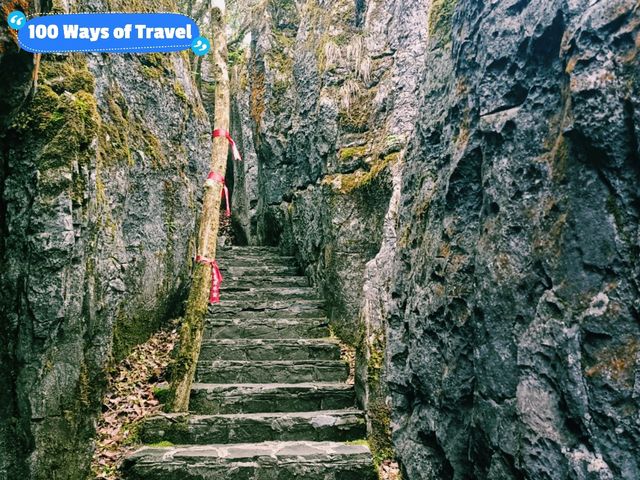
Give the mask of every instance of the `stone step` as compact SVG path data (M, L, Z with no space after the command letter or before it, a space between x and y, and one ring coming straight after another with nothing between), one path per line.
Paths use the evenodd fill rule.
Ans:
M293 264L289 265L262 265L258 264L249 266L242 266L226 265L221 261L219 264L220 269L224 277L228 276L232 277L269 276L271 275L280 277L285 276L300 276L300 271L297 265Z
M185 414L165 414L145 419L140 430L140 436L143 443L150 444L166 441L176 444L220 444L276 441L294 441L298 440L319 441L351 441L366 438L366 424L363 412L353 409L345 410L289 413L268 413L200 416Z
M232 246L230 247L222 247L218 249L217 254L220 255L244 254L255 255L280 255L278 247L262 246Z
M254 300L250 299L238 300L228 300L223 296L220 304L212 305L209 308L209 316L215 318L245 317L261 318L306 317L308 318L325 316L324 311L324 301L320 300L302 299L276 300Z
M306 300L320 300L317 292L313 287L276 287L254 288L239 288L227 289L224 297L227 302L232 301L242 301L244 300L259 301Z
M202 342L199 361L214 360L265 361L282 360L340 360L340 344L334 339L323 338L325 339L209 339Z
M144 447L125 460L122 468L125 478L129 480L289 480L300 478L306 480L374 480L378 477L373 466L371 453L366 446L326 442L267 442L255 444L220 445L174 447L164 448Z
M227 291L251 288L269 288L282 287L286 288L293 287L309 287L309 280L304 276L225 276L221 289L223 291Z
M275 256L257 256L253 257L249 256L219 256L217 258L220 269L228 268L249 267L253 268L257 266L266 267L292 266L297 269L298 265L296 259L293 257Z
M236 338L255 339L276 339L299 338L323 338L329 336L328 319L324 318L275 318L271 319L249 318L238 318L228 319L210 318L206 319L204 335L205 339L232 339Z
M263 292L255 291L251 292L243 291L244 292L235 291L227 292L222 294L222 299L226 302L245 302L249 301L254 302L271 302L294 301L312 301L321 302L321 300L314 289L309 288L304 291L296 292L292 291L291 293L285 292L280 293L274 292Z
M190 411L195 414L206 415L249 413L296 412L353 408L355 404L355 392L353 386L342 383L265 384L208 384L194 383L191 390L190 403Z
M240 383L286 383L327 382L346 382L349 376L349 364L340 360L272 361L230 361L222 360L209 362L199 361L197 366L196 381L203 383L221 383L225 384Z

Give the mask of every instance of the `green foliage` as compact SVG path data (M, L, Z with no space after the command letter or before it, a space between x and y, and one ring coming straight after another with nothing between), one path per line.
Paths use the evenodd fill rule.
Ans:
M141 443L140 441L141 421L126 423L122 428L122 432L125 439L123 442L123 445L130 446L138 445Z
M173 88L176 95L179 98L184 102L188 102L188 98L184 89L182 85L179 81L175 80L173 84Z
M243 48L238 48L236 49L230 49L228 52L228 63L229 67L242 64L244 63L245 53Z

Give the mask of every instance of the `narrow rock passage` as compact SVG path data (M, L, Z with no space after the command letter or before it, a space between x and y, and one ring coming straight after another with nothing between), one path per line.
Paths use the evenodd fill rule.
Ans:
M224 277L222 303L210 308L194 386L191 392L190 413L165 415L149 419L142 428L142 436L145 444L168 442L176 446L143 448L126 460L123 469L126 479L241 479L252 480L297 478L331 480L368 480L377 478L368 446L346 443L367 437L363 412L355 408L356 403L354 387L346 383L349 373L349 366L341 360L338 342L329 337L328 321L323 310L323 302L298 272L294 258L279 256L275 249L264 247L233 247L221 251L219 257Z

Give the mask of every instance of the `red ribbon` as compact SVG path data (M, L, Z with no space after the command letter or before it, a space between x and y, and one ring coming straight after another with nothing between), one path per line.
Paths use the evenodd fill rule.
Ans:
M223 278L216 260L209 259L203 256L197 255L195 259L196 262L205 265L210 265L211 269L212 281L210 291L210 296L209 300L210 304L215 304L220 303L220 288Z
M216 182L221 183L223 187L222 194L224 196L226 205L226 215L229 216L231 215L229 196L229 191L227 185L226 187L225 179L220 173L216 172L210 172L207 178L207 182Z
M221 137L225 137L228 141L231 146L234 159L240 162L242 159L236 144L232 138L229 132L223 129L215 129L213 132L213 137L216 138Z

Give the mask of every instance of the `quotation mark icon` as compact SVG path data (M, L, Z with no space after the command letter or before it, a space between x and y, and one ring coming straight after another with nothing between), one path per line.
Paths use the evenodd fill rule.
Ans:
M18 10L11 12L8 16L8 23L11 28L18 30L23 27L26 23L26 17L24 13Z
M204 37L197 37L192 43L191 48L194 53L199 56L203 56L210 50L211 46L209 41Z

